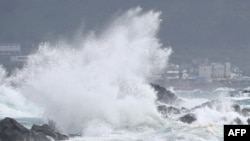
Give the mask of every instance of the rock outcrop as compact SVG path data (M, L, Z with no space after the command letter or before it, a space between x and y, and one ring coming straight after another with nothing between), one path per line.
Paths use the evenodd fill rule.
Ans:
M57 141L62 140L67 140L68 138L68 136L62 134L57 132L50 127L49 125L45 124L41 125L43 126L35 125L33 125L31 129L33 131L34 131L38 133L42 133L46 135L46 136L50 136L51 137L55 140Z
M250 116L250 108L243 108L241 111L243 116Z
M15 120L7 117L7 118L4 119L0 121L0 141L50 141L50 140L47 136L51 137L52 138L57 141L61 140L65 140L69 138L65 135L55 132L47 125L40 126L34 125L31 130L28 129L19 123Z
M200 105L194 107L190 110L194 110L202 108L207 108L220 110L221 104L221 102L216 100L213 100L206 102Z
M248 125L250 125L250 118L248 118L247 121Z
M156 91L158 104L157 108L158 112L162 114L164 118L168 118L172 116L170 115L177 115L176 118L178 115L184 115L180 117L177 118L182 122L190 124L197 120L197 118L195 114L196 110L200 109L204 109L208 108L214 110L221 111L223 108L223 104L221 101L217 100L212 100L205 102L190 109L188 109L184 107L178 108L180 107L174 107L184 100L179 99L175 94L170 91L159 85L153 84L150 85L154 88L155 92ZM237 104L232 104L231 107L232 111L236 112L241 115L245 117L249 117L250 115L250 108L241 108L241 106ZM242 119L238 117L237 117L231 121L231 123L236 124L244 124ZM250 118L248 118L246 123L250 124Z
M185 115L181 117L180 116L180 121L182 121L182 122L191 124L192 122L196 121L196 116L194 114L190 113Z
M246 117L249 117L250 115L250 108L244 108L240 109L242 108L237 104L233 104L232 107L233 111L234 111Z
M241 113L241 109L239 105L238 104L234 104L231 106L233 110L234 111L238 113Z
M157 101L167 104L171 104L175 103L178 99L176 95L170 91L165 89L166 88L159 86L161 85L152 84L151 85L157 93Z
M242 125L243 124L242 120L238 117L234 119L233 122L234 123L236 123L238 125Z
M178 108L171 106L168 107L164 105L159 105L158 107L157 105L157 109L163 116L164 114L166 118L167 117L170 115L177 114L181 114L180 108L179 110Z

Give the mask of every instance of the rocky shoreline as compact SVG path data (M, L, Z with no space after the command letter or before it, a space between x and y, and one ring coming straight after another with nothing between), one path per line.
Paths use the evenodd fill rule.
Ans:
M51 141L51 139L55 140L56 141L66 140L70 138L66 135L58 132L47 124L43 124L42 126L38 125L34 125L29 129L25 127L18 122L14 119L7 117L0 121L0 141Z
M175 107L175 104L180 103L184 100L178 98L175 94L170 91L159 85L150 84L153 87L157 94L157 111L161 113L163 117L167 118L172 116L173 115L177 115L180 117L176 120L178 120L185 123L190 124L196 121L198 116L194 114L196 109L197 110L203 108L207 108L215 110L220 110L221 106L223 105L221 101L217 100L212 100L201 104L190 109L188 109L185 107L180 107L182 108ZM238 118L240 117L235 117L233 121L231 121L231 124L243 124L244 122L250 125L250 108L242 108L240 105L236 104L232 104L230 108L234 112L235 112L244 117L248 119L246 120Z
M165 81L160 81L160 84L163 86L169 87L173 87L177 90L193 90L195 89L208 90L210 91L215 89L218 88L222 88L224 87L238 89L242 89L246 88L250 86L250 83L248 82L233 82L235 81L230 82L224 81L226 82L221 81L223 82L218 81L218 82L207 83L203 83L194 81L182 80L177 80L167 81L163 80Z
M56 141L67 140L73 136L60 133L57 129L49 124L38 125L34 125L29 129L25 127L19 123L14 119L7 117L0 121L0 141L51 141L51 139ZM157 98L155 102L156 102L156 107L159 113L165 118L173 117L171 116L175 114L179 118L175 119L184 123L191 124L197 120L197 116L195 110L203 108L208 108L216 110L219 110L222 104L221 101L216 100L212 100L204 103L200 105L194 107L190 109L183 107L177 107L176 104L183 102L183 100L170 91L159 85L151 84L151 87L155 90ZM250 125L250 108L243 108L236 104L232 104L230 108L241 116L235 117L234 116L234 120L230 122L233 124L241 124L246 123ZM245 118L239 118L243 116Z

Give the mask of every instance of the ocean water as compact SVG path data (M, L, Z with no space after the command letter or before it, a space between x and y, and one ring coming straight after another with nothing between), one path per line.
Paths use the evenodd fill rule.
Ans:
M171 48L163 46L157 37L157 33L160 29L160 12L150 11L144 11L140 8L134 8L121 15L114 18L106 28L100 33L93 32L82 35L76 36L76 40L69 42L61 40L54 44L48 43L41 43L38 51L30 56L26 64L23 69L17 70L11 75L7 76L4 68L0 67L0 118L9 117L13 117L30 129L32 124L40 124L45 123L49 120L55 121L57 126L62 132L67 133L81 134L83 136L70 138L71 141L101 141L105 140L110 141L209 141L223 141L223 124L234 124L234 119L239 117L245 125L247 118L233 111L231 106L234 102L244 107L248 107L250 103L248 97L229 97L233 91L237 95L240 90L227 88L219 88L212 91L205 91L197 89L192 91L171 90L182 100L172 105L179 108L184 107L190 109L201 104L213 100L217 100L213 104L212 108L205 107L196 109L192 112L197 116L197 120L191 124L182 123L178 120L183 114L170 116L166 119L157 111L156 104L156 93L149 83L155 83L167 65L169 56L171 55Z
M194 112L197 116L197 121L191 124L182 123L178 119L181 115L164 118L159 115L151 115L150 118L146 114L143 121L143 122L137 125L117 128L105 121L97 120L95 119L88 121L90 123L83 123L88 125L82 131L83 135L79 137L70 138L70 141L100 141L104 140L111 141L148 141L152 140L161 141L211 141L223 141L223 125L228 124L237 124L233 122L234 118L238 117L246 124L247 118L242 116L235 112L230 108L230 104L235 103L239 104L242 107L250 107L250 98L230 97L230 92L240 92L237 90L233 90L229 92L226 88L221 90L207 91L198 90L194 91L174 91L177 96L184 101L180 104L175 104L176 107L182 107L191 108L211 100L218 100L222 102L218 105L214 104L215 108L211 109L207 107L195 110ZM42 124L47 122L47 119L38 107L28 102L17 92L11 88L1 86L0 91L0 118L9 117L13 117L22 124L29 128L34 124ZM134 116L135 121L139 119ZM73 116L71 120L75 120Z

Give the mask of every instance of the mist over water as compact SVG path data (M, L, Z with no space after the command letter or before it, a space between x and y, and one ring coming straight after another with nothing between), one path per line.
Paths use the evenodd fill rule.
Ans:
M158 76L167 64L171 49L163 48L160 42L157 38L157 32L161 21L159 12L151 11L144 12L141 8L134 8L116 18L102 33L98 35L92 34L82 37L80 41L72 43L68 43L61 41L56 44L45 43L41 44L38 52L30 56L28 61L24 68L16 73L8 79L9 82L18 86L21 92L27 100L32 102L44 111L43 117L56 121L61 129L70 133L82 133L85 135L97 135L110 132L121 129L142 130L145 128L158 128L162 127L163 123L160 116L155 107L156 94L149 84L154 76Z

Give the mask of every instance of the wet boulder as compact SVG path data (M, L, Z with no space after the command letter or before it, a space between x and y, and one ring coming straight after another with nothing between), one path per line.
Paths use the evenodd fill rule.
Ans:
M212 104L209 100L209 102L206 102L200 105L194 107L190 110L194 110L207 107L212 108Z
M216 100L212 100L207 102L206 102L200 105L194 107L190 110L194 110L202 108L206 108L206 107L211 109L215 109L219 110L221 105L221 102Z
M26 128L16 121L14 119L10 118L6 118L0 121L0 140L3 141L49 141L49 140L44 134L33 132Z
M38 133L42 133L46 135L46 136L50 136L51 137L55 140L57 141L62 140L67 140L68 138L68 136L57 132L48 125L47 124L43 124L42 126L37 125L33 125L31 129L31 130L36 132Z
M29 130L17 122L13 119L9 118L6 118L0 121L0 139L4 141L8 141L9 139L9 141L13 140L14 141L14 140L19 141L23 141L27 139L28 139L28 138L30 134Z
M171 106L170 106L168 107L167 108L167 114L170 114L168 115L173 114L180 114L181 113L179 109L175 107Z
M39 133L31 131L32 134L31 135L29 138L30 139L26 141L51 141L45 134L41 133Z
M168 115L177 114L181 114L180 108L179 110L178 108L171 106L167 107L164 105L159 105L158 107L157 105L157 110L162 114L168 116Z
M178 99L176 95L170 91L165 89L166 88L159 86L161 85L152 84L151 85L153 88L157 93L157 101L167 104L171 104L175 103Z
M243 116L250 116L250 108L243 108L241 111Z
M250 125L250 118L248 118L247 121L248 125Z
M161 105L157 106L158 113L159 111L162 115L166 115L167 111L167 107L164 105Z
M231 106L233 110L234 111L238 113L241 113L241 109L239 105L238 104L234 104Z
M198 119L196 118L195 114L190 113L185 115L181 117L180 116L180 121L185 122L183 123L187 123L190 124Z
M242 120L238 117L234 119L233 122L239 125L242 125L243 124Z
M183 113L191 112L190 111L190 110L184 107L181 107L180 111Z
M67 136L57 132L52 129L46 124L42 125L43 126L33 125L31 130L28 129L19 123L15 120L11 118L6 118L0 121L0 141L50 141L49 137L50 138L52 138L57 141L62 140L67 140L68 138Z
M79 137L83 135L80 134L68 134L69 137Z
M245 96L246 96L250 97L250 90L243 90L241 93Z

